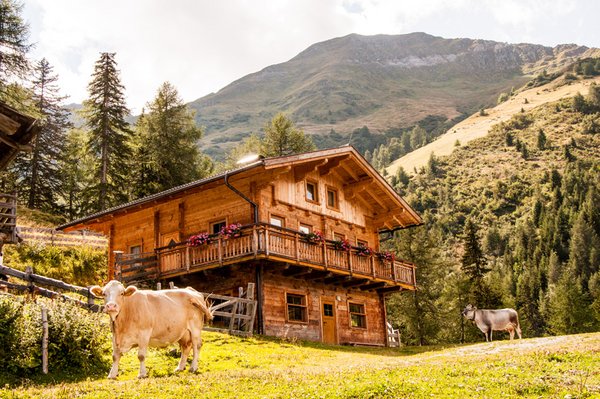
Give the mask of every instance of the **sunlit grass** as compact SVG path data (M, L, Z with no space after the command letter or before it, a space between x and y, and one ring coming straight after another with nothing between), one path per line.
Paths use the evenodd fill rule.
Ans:
M138 364L135 350L122 358L120 375L116 381L107 380L104 376L95 376L76 382L61 382L61 373L53 374L54 382L48 380L30 381L19 387L8 387L0 391L0 398L240 398L340 398L467 397L562 397L583 398L600 396L600 333L526 340L511 342L507 341L450 347L370 348L332 346L315 343L285 341L261 337L241 338L215 333L205 333L199 373L174 373L179 355L174 347L161 350L151 350L146 358L150 378L137 380Z

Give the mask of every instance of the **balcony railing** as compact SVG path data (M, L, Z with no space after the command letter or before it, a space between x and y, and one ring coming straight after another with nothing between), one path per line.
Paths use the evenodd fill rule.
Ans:
M151 279L160 279L254 259L268 259L320 269L370 280L394 283L414 288L416 284L414 264L398 260L387 260L375 254L366 256L358 253L354 247L349 251L335 248L334 242L327 240L321 243L308 242L301 232L266 224L242 226L240 235L232 238L224 238L220 236L210 243L194 247L182 243L167 247L157 248L153 253L118 255L116 259L116 277L127 282Z

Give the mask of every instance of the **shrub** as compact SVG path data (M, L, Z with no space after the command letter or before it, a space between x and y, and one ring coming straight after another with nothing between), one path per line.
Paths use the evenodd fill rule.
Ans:
M508 100L509 98L509 94L507 93L501 93L498 98L497 100L497 104L499 104Z
M584 116L582 121L583 133L588 134L593 134L600 133L600 113L597 113Z
M58 373L71 375L76 374L104 373L109 365L104 356L110 349L109 329L102 314L92 313L73 304L66 302L41 299L36 302L26 301L23 297L3 296L0 300L0 372L5 377L21 378L41 373L41 364L42 360L41 345L42 332L41 313L42 304L48 308L49 343L48 347L49 361L49 370L51 374Z

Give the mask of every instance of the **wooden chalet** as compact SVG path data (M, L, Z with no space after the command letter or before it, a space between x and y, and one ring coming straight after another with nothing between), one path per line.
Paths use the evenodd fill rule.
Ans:
M385 298L389 292L415 289L415 265L378 252L380 235L423 223L421 219L353 147L345 146L296 155L259 159L230 171L153 195L60 226L64 230L89 229L104 233L109 239L109 276L126 282L173 281L179 286L191 286L203 292L235 296L238 288L255 282L258 305L256 331L271 336L288 337L342 344L387 345ZM241 225L229 234L218 234L222 229L232 224ZM187 242L189 237L206 232L192 247ZM318 233L323 233L324 241L319 240Z

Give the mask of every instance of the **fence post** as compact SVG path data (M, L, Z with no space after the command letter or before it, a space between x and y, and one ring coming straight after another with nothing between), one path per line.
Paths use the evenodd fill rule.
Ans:
M169 281L169 289L174 289L176 288L174 283L173 281Z
M239 302L239 300L236 300L232 306L230 323L229 328L229 333L232 334L234 328L237 311Z
M42 307L41 311L42 323L43 334L42 339L42 370L44 374L48 374L48 322L47 311L46 307Z
M30 295L32 295L33 297L35 287L33 281L33 279L31 275L33 274L33 269L31 266L27 266L25 270L26 275L27 279L27 284L29 291Z
M251 335L253 331L254 317L256 307L254 303L249 303L246 308L246 315L251 317L251 319L246 321L245 326L247 330ZM255 291L255 283L249 283L246 292L246 299L254 301Z
M93 310L93 306L95 305L94 299L94 295L91 292L89 286L88 288L88 292L87 297L88 297L87 301L89 309L92 310Z
M156 290L159 291L161 290L161 284L159 281L156 286Z

